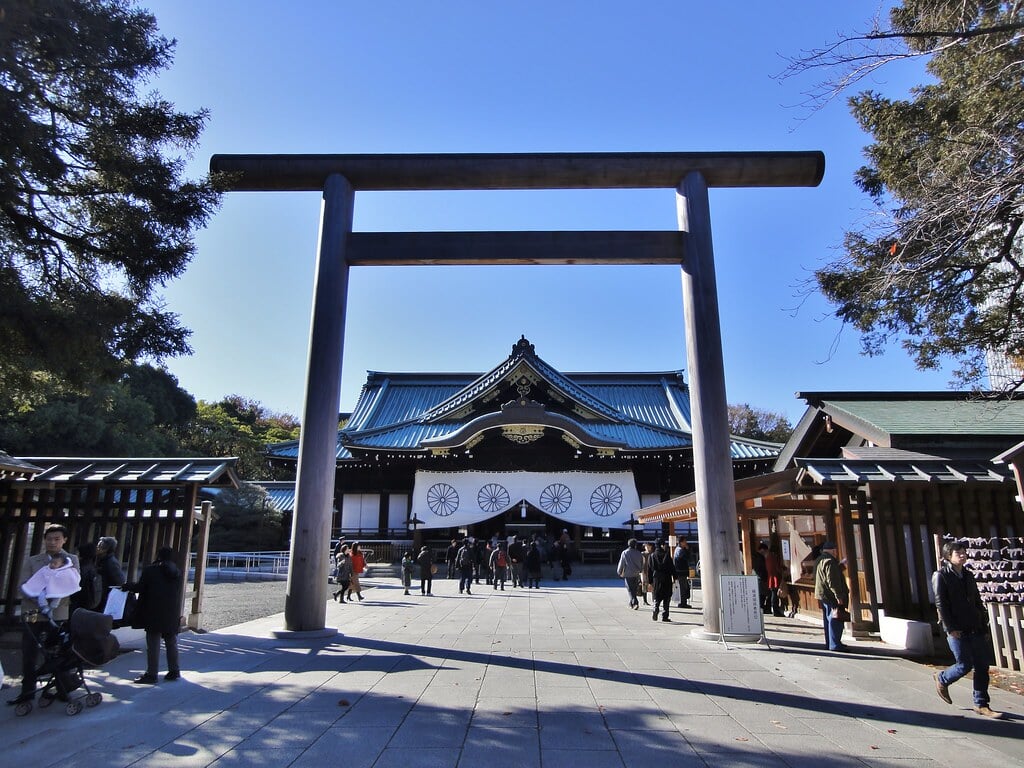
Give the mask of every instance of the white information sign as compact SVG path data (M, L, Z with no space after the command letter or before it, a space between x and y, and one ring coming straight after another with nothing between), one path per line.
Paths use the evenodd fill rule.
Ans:
M722 634L748 635L763 636L763 613L761 609L757 575L720 575L720 593L722 609Z

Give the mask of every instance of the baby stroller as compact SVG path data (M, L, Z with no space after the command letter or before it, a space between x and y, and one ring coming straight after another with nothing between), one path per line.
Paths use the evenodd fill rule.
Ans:
M46 708L56 700L66 702L65 711L68 716L78 715L84 706L93 707L102 702L102 693L89 691L83 669L103 665L118 655L119 645L117 638L112 635L112 618L107 615L80 608L74 612L69 620L60 626L49 619L35 622L31 630L42 659L36 670L37 681L43 683L38 703L39 708ZM20 717L29 714L34 706L31 698L16 704L15 714ZM84 690L84 695L73 698L69 695L80 688Z

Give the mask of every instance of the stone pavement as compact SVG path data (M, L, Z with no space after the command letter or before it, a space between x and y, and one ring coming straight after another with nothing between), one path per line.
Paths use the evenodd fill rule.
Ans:
M298 766L484 768L667 766L900 766L1024 766L1024 698L993 688L993 708L1007 712L1007 721L987 721L970 710L970 681L952 686L953 707L936 696L929 667L899 658L879 644L852 642L849 654L833 654L821 649L820 624L771 618L766 631L771 645L723 645L689 637L700 621L698 612L672 609L673 623L653 622L648 610L630 611L619 582L592 581L549 584L540 589L497 592L481 584L470 598L457 595L457 581L437 580L434 597L404 596L394 582L378 582L363 603L328 604L328 621L344 634L317 640L275 639L271 630L281 627L281 615L206 634L181 636L184 680L146 688L129 682L144 669L144 653L127 653L87 677L104 702L69 718L60 703L16 719L11 707L0 708L0 738L5 764L26 768L50 766Z

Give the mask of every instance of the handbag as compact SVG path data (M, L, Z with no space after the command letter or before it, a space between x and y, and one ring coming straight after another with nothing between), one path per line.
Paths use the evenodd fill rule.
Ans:
M124 619L127 602L128 593L118 588L111 588L107 597L103 613L111 616L113 620L118 621Z

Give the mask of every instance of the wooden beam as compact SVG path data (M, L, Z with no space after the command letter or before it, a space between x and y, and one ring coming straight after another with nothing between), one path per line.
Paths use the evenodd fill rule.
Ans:
M771 499L750 499L742 502L745 509L752 511L762 510L769 511L784 511L789 514L812 514L824 512L829 512L833 509L831 499L793 499L785 496Z
M216 154L210 159L211 172L226 174L227 189L239 191L321 191L328 177L336 174L345 177L356 191L401 191L424 190L675 188L689 173L700 173L708 187L811 187L819 185L824 173L824 154L818 150L787 152L690 152L467 154Z
M532 264L641 265L664 264L681 265L684 257L685 233L674 231L558 231L536 232L503 231L497 232L360 232L350 234L346 257L349 266L444 265L509 265Z

